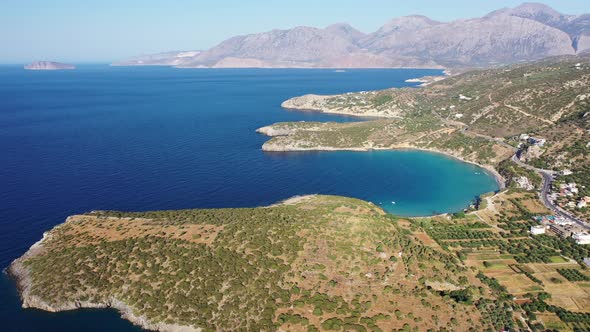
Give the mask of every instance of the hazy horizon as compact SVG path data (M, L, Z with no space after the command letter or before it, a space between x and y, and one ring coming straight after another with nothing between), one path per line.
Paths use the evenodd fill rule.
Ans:
M171 51L196 50L205 50L232 36L303 26L323 27L336 23L347 23L366 33L373 32L392 18L409 15L423 15L439 21L449 21L465 18L479 17L503 7L514 7L524 2L508 0L473 4L465 0L403 2L399 1L369 0L360 5L351 1L325 1L320 4L316 1L306 0L276 3L266 0L255 0L247 3L234 0L221 1L214 3L197 3L185 0L161 1L143 1L133 0L123 3L107 0L89 5L71 0L58 0L48 3L38 0L4 3L0 12L0 42L5 45L0 53L0 64L20 64L38 60L44 60L79 63L106 63L137 55ZM575 15L584 13L588 7L586 1L570 0L566 1L544 1L543 3L562 13Z

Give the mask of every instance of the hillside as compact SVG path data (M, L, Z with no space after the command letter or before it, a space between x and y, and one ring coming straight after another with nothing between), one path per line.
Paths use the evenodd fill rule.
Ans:
M308 95L291 99L282 103L285 108L360 116L378 116L386 119L347 123L312 124L308 123L280 123L258 130L274 138L264 144L263 149L270 151L289 150L361 149L414 147L419 148L441 150L465 159L485 164L495 164L509 156L516 145L511 146L503 139L527 132L543 134L547 131L556 130L556 125L579 113L585 104L590 83L590 56L554 58L534 63L466 73L435 82L419 89L410 88L354 93L332 96Z
M303 26L293 28L232 37L209 49L180 59L175 54L140 57L116 63L120 65L143 65L147 63L183 67L258 67L275 68L279 67L304 68L372 68L376 67L461 68L486 67L535 60L550 56L578 54L590 49L590 15L564 15L545 5L533 3L526 3L518 7L501 9L479 18L462 19L450 22L439 22L420 15L407 16L393 19L374 32L366 34L345 23L334 24L323 29Z
M478 304L497 301L497 296L453 255L423 245L400 228L394 219L372 204L355 199L327 196L306 196L291 199L277 205L261 208L140 212L96 212L71 217L45 235L44 239L11 265L9 271L17 280L24 306L53 311L69 310L81 307L113 307L119 309L126 318L147 328L166 331L203 330L231 331L240 330L272 330L308 331L326 330L387 331L399 329L493 330L489 308Z
M590 126L590 54L580 56L556 57L530 63L464 73L431 83L421 88L390 89L330 96L307 95L290 99L281 104L284 108L368 117L379 117L383 119L367 118L363 121L343 123L308 123L304 122L278 123L261 128L257 131L272 138L261 147L266 151L360 150L413 148L440 152L502 172L514 166L508 159L516 153L523 162L552 175L553 180L547 194L554 204L586 221L590 220L587 204L590 199ZM521 171L509 172L508 182L525 174ZM573 193L564 191L564 186L574 183ZM553 179L565 170L572 172ZM531 182L533 175L526 178Z

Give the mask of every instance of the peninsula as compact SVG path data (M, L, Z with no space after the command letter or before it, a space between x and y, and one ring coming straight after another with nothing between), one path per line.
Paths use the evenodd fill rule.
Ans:
M141 212L136 213L100 211L71 217L48 233L23 256L11 264L9 272L16 280L25 307L36 308L54 312L79 308L116 308L127 319L145 328L163 331L240 330L260 331L287 330L294 331L343 330L391 330L412 326L423 330L436 326L463 330L492 328L492 324L482 320L481 313L471 302L482 299L491 303L501 299L472 271L462 266L455 255L430 248L406 233L393 217L371 203L349 198L316 195L296 197L272 206L259 208Z
M36 61L24 66L24 69L29 70L72 70L76 68L74 65L56 62L46 61Z

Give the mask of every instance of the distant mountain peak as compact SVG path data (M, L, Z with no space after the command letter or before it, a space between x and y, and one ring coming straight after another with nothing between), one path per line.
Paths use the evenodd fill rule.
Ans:
M437 25L442 23L421 15L411 15L409 16L404 16L395 18L391 20L381 27L376 33L379 34L383 34L388 33L394 31L407 31L420 29Z
M409 15L407 16L403 16L394 18L385 24L384 26L390 26L407 24L410 25L436 25L441 23L430 18L426 16L420 15Z
M515 16L532 19L543 23L553 25L564 24L580 16L573 15L569 15L561 13L549 6L541 3L527 2L513 8L506 8L496 12L503 12Z
M540 3L530 2L526 2L514 8L506 8L492 12L484 18L489 19L501 16L512 16L532 20L562 31L568 35L571 41L571 45L575 52L578 53L586 49L590 48L590 14L574 15L565 15L559 12L547 5Z
M348 23L342 22L338 22L340 23L335 23L330 25L325 28L325 30L344 30L348 31L353 30L358 31Z
M558 26L571 19L571 16L564 15L560 13L552 8L544 4L538 3L523 3L523 4L511 10L510 13L511 15L525 18L529 18L552 26Z
M329 26L324 29L324 30L344 38L356 43L358 41L362 38L366 36L366 34L358 30L347 23L337 23Z
M540 3L528 2L516 7L497 10L481 18L462 19L449 22L439 22L422 15L413 15L394 18L372 33L366 34L345 23L338 23L322 28L299 26L291 29L275 30L230 38L210 49L194 56L165 55L163 59L136 59L135 64L157 63L172 64L181 67L306 67L363 68L386 67L458 67L489 66L534 60L548 56L576 54L590 48L590 15L571 16L562 14L550 7Z
M530 2L525 2L518 6L513 9L513 11L517 12L528 13L543 13L556 16L560 16L563 15L551 7L547 5L542 3Z
M541 3L531 2L526 2L516 7L512 8L506 7L489 13L486 17L491 17L499 15L508 15L531 19L546 23L549 22L556 22L561 20L566 16L560 13L551 7L547 5Z

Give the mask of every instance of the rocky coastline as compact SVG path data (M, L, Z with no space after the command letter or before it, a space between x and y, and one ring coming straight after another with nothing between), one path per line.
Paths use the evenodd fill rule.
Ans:
M326 107L327 101L336 96L328 95L321 95L309 94L307 95L291 98L285 101L281 105L282 108L290 110L319 112L323 113L357 117L366 118L400 118L400 112L387 110L386 111L373 108L368 108L364 106L352 106L344 108L330 108Z
M422 87L426 86L431 84L442 80L446 78L445 76L424 76L424 77L409 79L405 80L406 83L420 83L419 86Z
M52 312L56 312L69 311L83 308L90 309L115 309L120 313L121 317L142 328L149 330L164 332L199 332L203 330L187 326L151 322L144 317L135 315L132 307L121 301L113 297L101 302L96 302L76 300L77 301L61 303L60 305L51 304L38 296L30 294L33 284L29 269L23 264L26 260L42 254L46 251L44 243L52 238L52 233L59 229L60 224L51 230L43 234L43 238L31 246L25 254L13 261L5 271L9 277L13 279L16 283L16 287L22 302L22 308L32 308ZM70 219L68 218L65 223Z

